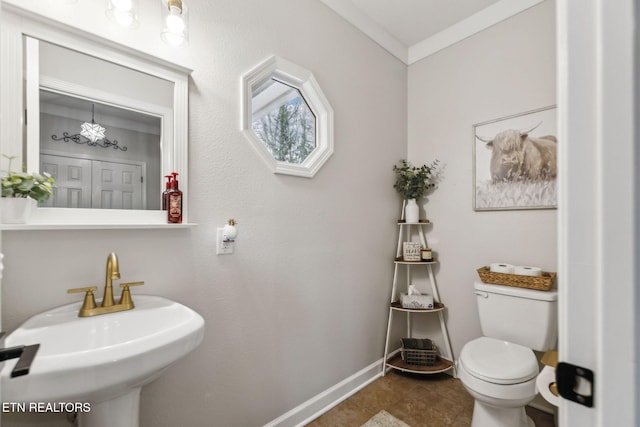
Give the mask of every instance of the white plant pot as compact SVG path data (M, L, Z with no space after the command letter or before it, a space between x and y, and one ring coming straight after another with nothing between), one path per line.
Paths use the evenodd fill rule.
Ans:
M37 207L37 203L34 199L28 198L20 198L4 197L0 199L0 211L1 219L3 224L26 224L32 211Z
M419 207L415 199L408 199L405 208L405 223L419 223Z

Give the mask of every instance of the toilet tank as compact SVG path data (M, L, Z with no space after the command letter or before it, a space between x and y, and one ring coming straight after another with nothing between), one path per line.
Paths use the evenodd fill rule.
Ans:
M557 290L543 291L507 286L481 283L475 281L474 285L482 331L484 336L500 339L525 346L537 351L544 351L555 348L557 338Z

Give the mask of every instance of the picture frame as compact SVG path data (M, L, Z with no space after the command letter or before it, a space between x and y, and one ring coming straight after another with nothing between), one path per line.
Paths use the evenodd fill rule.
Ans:
M557 107L553 105L542 108L480 123L473 125L473 207L475 211L537 209L557 209Z

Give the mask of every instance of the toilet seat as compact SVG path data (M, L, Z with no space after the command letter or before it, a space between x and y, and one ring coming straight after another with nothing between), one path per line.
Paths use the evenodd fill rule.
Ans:
M462 349L459 360L469 374L481 380L491 383L505 385L523 383L536 377L539 371L537 358L531 349L520 345L488 337L482 337L467 343Z

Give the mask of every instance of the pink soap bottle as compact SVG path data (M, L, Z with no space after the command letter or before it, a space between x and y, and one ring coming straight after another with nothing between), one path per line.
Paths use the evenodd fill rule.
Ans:
M178 187L179 184L177 179L178 173L174 172L172 173L173 179L171 188L168 194L168 222L171 223L182 224L182 199L183 195L182 191Z
M171 191L172 187L171 178L172 180L172 175L168 175L164 177L167 178L166 187L162 194L162 210L166 210L168 209L169 199L169 192Z

